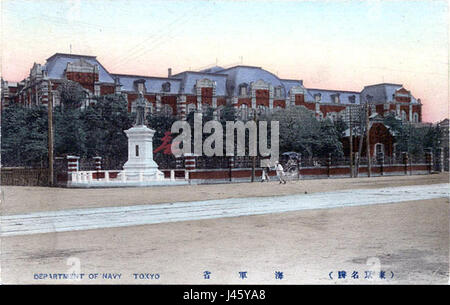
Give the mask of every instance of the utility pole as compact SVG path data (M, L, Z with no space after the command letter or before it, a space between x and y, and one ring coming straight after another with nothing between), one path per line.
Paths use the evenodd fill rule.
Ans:
M53 132L53 102L52 85L51 81L49 81L49 85L48 104L47 102L48 110L48 155L49 177L49 186L53 186L54 177L53 164L53 137L54 139Z
M252 156L252 167L251 178L251 182L254 182L255 180L255 176L256 160L256 156ZM256 124L257 134L258 137L258 124L257 109L254 109L254 115L253 119ZM250 140L249 141L249 145L251 145Z
M351 106L347 109L349 109L349 121L350 131L349 140L350 158L350 176L352 179L354 175L353 170L353 136L352 127L353 129L352 122L352 108Z
M366 102L366 145L367 163L368 173L368 177L371 177L371 165L370 146L370 129L369 110L369 104L367 100Z

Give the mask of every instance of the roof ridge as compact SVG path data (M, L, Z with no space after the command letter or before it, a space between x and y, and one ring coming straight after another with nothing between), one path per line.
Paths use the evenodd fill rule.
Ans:
M110 75L115 76L129 77L138 78L152 78L165 79L169 80L180 81L180 79L165 77L152 76L136 75L132 74L114 73L110 73Z
M315 88L311 88L305 87L307 91L308 90L315 90L322 91L337 92L341 92L354 93L361 94L361 92L357 91L341 90L325 89Z
M96 56L90 55L75 54L63 53L56 53L54 54L48 58L47 57L47 61L54 57L59 56L64 56L73 57L84 58L82 57L92 58L96 59Z

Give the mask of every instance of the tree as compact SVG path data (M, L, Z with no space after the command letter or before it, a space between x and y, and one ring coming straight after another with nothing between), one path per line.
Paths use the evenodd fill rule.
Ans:
M134 119L134 114L129 113L127 109L127 101L120 95L107 95L99 98L80 113L80 119L85 136L85 147L84 156L90 158L97 156L103 157L103 162L109 162L104 165L110 168L119 168L127 160L128 152L128 141L124 131L132 127Z
M345 123L341 122L339 126L336 125L337 121L333 123L329 118L320 122L320 139L318 142L316 149L316 156L321 157L326 157L330 154L335 157L343 157L343 146L341 140L343 135L343 131L339 131L338 127L339 128L345 130Z
M54 113L54 147L55 155L73 155L82 157L86 156L86 133L82 121L82 112L80 109L66 108L64 112L58 111L58 107Z
M391 129L395 135L396 147L396 153L407 152L414 157L423 157L427 149L434 151L439 147L439 142L442 135L442 132L439 126L427 126L415 125L408 122L403 122L395 117L392 113L384 119L383 123Z
M58 87L58 92L60 96L61 102L64 106L64 107L74 109L81 107L82 101L86 98L86 94L83 88L79 83L69 80L64 79Z
M146 118L147 122L147 126L155 131L153 139L153 151L157 148L163 143L163 139L167 132L171 132L171 126L177 119L175 116L162 113L153 113L155 114L149 113ZM159 164L168 166L168 162L175 161L174 157L171 153L170 155L165 154L164 150L156 153L154 156L155 161ZM173 141L174 136L175 135L171 135Z
M5 166L45 166L46 162L47 148L47 111L45 107L41 106L34 106L30 108L26 108L21 105L15 104L5 109L2 114L2 164Z
M339 140L339 133L331 120L318 121L315 117L313 112L302 106L295 106L284 109L277 110L272 116L272 120L279 120L280 132L280 152L294 151L299 152L304 156L308 158L317 157L325 157L330 153L336 156L343 156L342 143Z

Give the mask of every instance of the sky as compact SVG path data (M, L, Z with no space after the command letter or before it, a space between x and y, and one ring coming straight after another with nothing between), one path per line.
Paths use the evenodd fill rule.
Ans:
M23 1L1 0L1 76L8 81L19 81L26 77L34 62L44 64L46 59L55 53L69 53L95 56L109 72L116 73L159 76L167 76L168 67L175 73L187 70L196 70L215 65L228 66L239 64L259 66L276 74L281 78L302 79L306 87L356 91L361 91L364 86L383 82L401 84L423 103L423 121L434 122L449 117L448 2L443 0L404 1L338 1L267 1L263 0L225 1L188 0L184 1L104 0L41 0Z

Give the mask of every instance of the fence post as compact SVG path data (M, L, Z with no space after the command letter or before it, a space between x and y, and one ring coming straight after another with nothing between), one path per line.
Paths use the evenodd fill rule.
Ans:
M102 157L98 156L94 156L96 157L93 157L95 166L95 169L97 173L97 180L98 180L100 179L99 174L99 173L102 168Z
M68 172L79 171L79 158L81 157L73 156L66 156L67 162L67 170Z
M185 169L188 170L192 170L196 168L196 159L195 155L191 154L185 154L184 157L185 165Z
M230 156L228 157L229 165L229 180L231 183L232 179L232 170L234 167L234 156Z
M196 169L196 156L193 154L192 153L183 155L184 156L185 174L185 180L189 180L190 178L189 172L192 170Z

